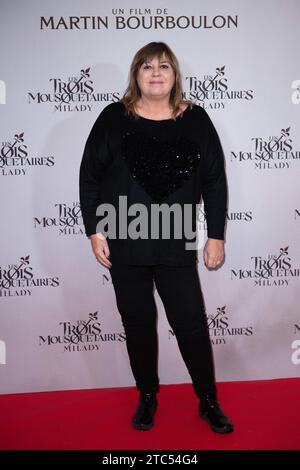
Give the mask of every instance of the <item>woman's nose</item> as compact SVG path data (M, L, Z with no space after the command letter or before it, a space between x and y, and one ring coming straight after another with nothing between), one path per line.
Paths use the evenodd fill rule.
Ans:
M152 71L152 75L156 75L160 73L160 69L159 68L155 69L157 68L153 68Z

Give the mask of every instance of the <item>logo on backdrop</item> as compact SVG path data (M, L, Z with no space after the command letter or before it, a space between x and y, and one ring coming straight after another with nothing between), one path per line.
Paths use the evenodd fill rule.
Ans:
M53 77L49 79L50 86L50 90L46 91L28 92L28 100L29 104L52 104L54 107L54 112L83 112L92 110L92 104L103 101L107 102L107 97L105 93L95 92L93 80L91 79L90 68L86 69L81 69L79 74L76 76L70 76L66 79ZM113 97L118 98L114 93L110 93L110 99Z
M229 339L236 336L252 336L254 332L253 331L253 326L249 325L236 327L231 325L231 321L227 312L226 311L226 306L222 306L217 308L215 314L207 314L207 322L212 345L218 345L227 344ZM169 339L175 336L173 331L169 329Z
M82 215L79 201L70 203L72 204L62 203L58 203L53 206L56 212L56 216L52 216L34 217L34 228L49 229L56 229L59 235L81 235L85 233L84 230ZM198 208L196 220L197 222L197 230L204 233L207 229L206 217L205 214L203 200ZM227 215L227 219L231 221L253 221L253 216L252 211L231 212Z
M248 211L231 212L227 214L227 219L233 222L235 221L240 222L240 221L251 222L253 219L253 212L250 210Z
M167 8L111 8L111 16L64 16L58 17L50 16L46 17L40 16L40 30L109 30L113 29L120 30L175 30L180 30L207 29L210 31L213 29L238 29L238 15L225 15L206 16L195 15L190 16L186 14L178 16L171 15Z
M251 257L252 263L252 268L241 268L231 269L231 280L251 280L254 287L287 287L292 282L299 278L300 273L300 269L293 266L293 260L289 253L289 247L287 246L283 248L280 248L278 253L268 255L264 257L257 255Z
M233 222L252 222L253 220L253 212L250 210L247 211L229 212L226 213L226 220ZM207 223L206 218L203 201L202 201L197 212L197 230L205 233L207 230Z
M13 139L9 141L2 141L2 144L0 148L0 175L7 176L19 176L25 175L28 169L34 167L43 167L41 166L52 167L54 164L54 156L32 156L30 151L28 150L28 146L25 142L24 136L24 132L19 134L15 134Z
M84 233L82 216L79 202L73 202L70 206L65 203L61 203L53 204L56 212L56 216L34 217L34 228L52 229L56 229L59 235L80 235Z
M235 101L249 101L253 99L254 95L254 91L251 89L246 89L242 88L237 90L231 89L229 81L225 73L225 65L216 68L214 73L203 75L203 77L189 76L184 77L186 86L183 94L185 99L197 100L202 107L206 109L224 109L227 103Z
M21 296L19 297L31 296L33 292L33 289L40 288L55 287L59 287L59 279L57 276L53 277L45 277L47 278L36 277L33 268L30 263L30 257L29 255L25 257L21 257L18 263L9 265L6 267L0 267L0 298L15 297Z
M295 148L292 138L290 136L290 127L284 129L281 129L280 136L270 136L266 138L260 137L251 137L252 145L252 150L246 151L248 150L231 151L231 161L244 162L250 162L254 164L254 168L259 170L272 169L288 169L296 161L300 159L300 151Z
M99 351L103 343L122 342L126 341L125 332L108 332L103 329L102 322L98 318L98 311L95 312L88 314L88 319L83 320L79 320L73 323L69 321L63 321L58 324L60 330L58 334L49 334L45 336L39 336L39 346L44 346L48 347L58 345L62 347L64 352Z
M291 357L291 361L293 365L299 365L300 363L300 339L297 339L292 342L291 347L293 350ZM294 327L294 334L296 335L300 335L300 324L295 324Z

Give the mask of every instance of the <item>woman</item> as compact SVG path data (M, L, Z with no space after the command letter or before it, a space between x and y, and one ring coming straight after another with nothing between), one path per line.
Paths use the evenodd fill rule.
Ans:
M196 209L202 195L206 216L208 237L203 252L206 268L216 268L224 259L224 230L227 206L227 193L223 154L217 133L208 115L202 107L182 99L182 87L178 61L169 47L163 42L151 42L136 53L131 65L128 86L121 100L106 106L99 115L86 142L80 169L80 200L86 235L90 238L93 252L97 260L110 271L118 308L126 335L126 343L131 367L140 395L132 420L133 426L141 431L153 427L159 388L157 369L158 352L156 307L153 295L154 282L163 303L167 317L176 337L180 351L191 377L195 393L200 400L198 414L209 423L214 432L226 433L233 431L233 425L218 403L212 352L203 298L197 268L197 250L195 246ZM154 205L164 209L162 224L167 225L167 237L154 215ZM182 216L192 230L183 234L179 227ZM171 217L170 208L176 207L179 211ZM141 218L134 219L137 207Z

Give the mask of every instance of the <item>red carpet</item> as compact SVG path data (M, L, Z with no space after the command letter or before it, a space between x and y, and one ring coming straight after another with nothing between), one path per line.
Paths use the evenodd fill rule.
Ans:
M138 431L132 428L130 421L138 399L138 393L134 387L123 388L0 395L0 449L80 449L123 449L172 450L185 449L272 450L270 449L295 450L300 449L300 378L265 381L218 383L219 400L223 409L230 417L235 425L235 430L232 434L220 435L211 431L207 423L197 416L197 398L194 394L191 384L171 385L162 385L158 397L159 402L154 428L148 431Z

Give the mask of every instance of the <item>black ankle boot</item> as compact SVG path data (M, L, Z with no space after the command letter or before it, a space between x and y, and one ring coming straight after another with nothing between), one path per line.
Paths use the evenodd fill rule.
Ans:
M132 418L132 423L134 428L140 430L147 430L153 427L154 423L154 416L157 406L157 399L155 393L140 393L140 396L137 408Z
M223 412L217 400L216 395L212 394L207 394L200 398L199 409L199 416L209 422L211 429L216 432L221 433L228 433L234 430L233 424L227 416Z

